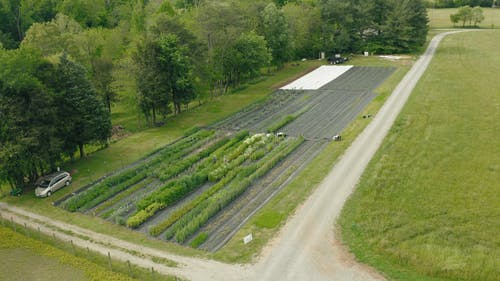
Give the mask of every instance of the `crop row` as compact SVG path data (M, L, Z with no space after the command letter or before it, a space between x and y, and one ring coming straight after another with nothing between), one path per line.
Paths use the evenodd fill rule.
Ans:
M96 214L101 212L108 208L109 208L130 195L140 189L144 188L153 181L153 178L146 178L146 179L136 184L132 187L127 189L126 191L122 192L111 199L106 201L98 206L95 210ZM108 216L104 215L101 217L105 218Z
M197 154L196 158L197 160L204 159L204 161L198 165L197 170L190 174L169 182L154 192L142 199L136 204L138 211L127 220L127 226L134 228L138 226L155 214L155 212L148 212L149 216L144 215L142 211L152 204L160 203L166 206L174 204L207 182L209 178L209 172L214 169L212 157L207 157L214 154L221 154L226 149L230 148L242 140L242 138L249 134L247 132L238 135L231 140L225 139L221 140ZM135 217L140 215L140 220ZM231 145L226 146L227 142Z
M164 221L150 228L150 235L157 236L169 227L177 220L200 203L208 198L225 186L239 174L241 170L246 169L245 166L241 165L244 160L251 159L252 153L245 153L246 151L242 151L240 157L236 157L233 161L229 163L225 166L232 167L232 169L228 169L224 175L209 189L193 200L176 211ZM252 143L257 146L261 146L263 144L269 144L264 146L270 151L272 149L275 142L280 141L274 137L266 137L263 141L261 136L254 136L244 141L248 144ZM212 167L208 166L202 170L212 170ZM233 151L238 151L241 145L236 147ZM247 151L249 150L253 151L253 147L247 147ZM226 163L222 159L217 162ZM233 164L235 163L240 163L237 165ZM228 153L230 156L232 153ZM217 169L213 170L217 172Z
M227 187L219 190L214 194L204 200L181 218L167 231L166 236L167 239L174 237L177 242L182 243L193 234L211 218L237 198L257 179L261 177L271 169L303 142L303 139L297 139L291 142L284 142L259 161L240 169L237 175L230 183Z
M104 201L142 180L148 176L151 169L155 166L162 162L171 162L184 156L205 143L215 136L215 131L200 130L193 135L185 138L179 141L159 152L151 159L143 164L134 167L118 174L113 175L105 179L88 189L72 197L64 202L62 206L69 211L86 210L96 206Z
M267 129L268 132L276 132L280 129L284 127L295 120L300 116L306 112L310 109L310 106L307 106L298 112L294 114L288 115L284 118L276 123L269 126Z

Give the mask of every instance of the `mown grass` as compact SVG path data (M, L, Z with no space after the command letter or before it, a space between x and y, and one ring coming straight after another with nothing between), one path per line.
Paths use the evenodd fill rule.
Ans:
M37 280L41 281L62 280L73 280L77 281L92 280L106 280L115 281L138 280L178 280L171 276L165 276L131 265L113 260L111 261L112 270L109 270L109 258L85 249L74 248L68 243L22 227L18 225L14 225L10 222L2 221L0 228L0 257L2 261L0 275L0 280Z
M464 32L445 38L429 68L420 81L389 134L366 171L356 191L348 201L339 220L344 240L361 262L368 263L395 280L472 280L490 281L497 280L500 275L500 130L500 84L497 80L500 76L500 31Z
M450 19L450 15L457 12L458 8L444 8L442 9L428 9L429 24L430 28L459 28L463 25L459 22L455 27ZM485 19L477 26L480 28L500 28L500 8L482 8Z
M359 56L352 59L349 63L356 65L370 65L398 67L394 73L376 89L377 97L365 109L342 133L343 141L330 143L299 175L243 226L237 233L225 246L215 253L214 257L223 261L234 263L240 263L251 262L260 253L262 249L286 222L288 218L292 215L299 204L304 201L321 182L331 169L337 160L357 136L368 124L371 120L361 118L362 115L371 114L376 114L392 91L410 68L410 62L405 60L396 62L386 60L375 57L363 57ZM251 233L253 237L252 242L245 245L242 238Z

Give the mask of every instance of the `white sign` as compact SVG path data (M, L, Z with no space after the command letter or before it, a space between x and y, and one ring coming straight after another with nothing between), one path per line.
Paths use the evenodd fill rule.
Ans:
M253 238L252 234L248 234L250 235L245 236L243 239L244 244L247 244L253 240Z

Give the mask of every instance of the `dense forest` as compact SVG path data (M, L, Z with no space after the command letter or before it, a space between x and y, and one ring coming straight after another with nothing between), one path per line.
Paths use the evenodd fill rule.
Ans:
M111 134L111 122L112 104L123 96L136 95L137 107L150 127L167 120L169 116L181 113L192 101L203 101L227 93L230 89L257 77L264 71L278 71L288 61L304 58L317 58L319 53L358 53L364 51L376 53L399 53L416 51L425 43L428 26L424 0L258 0L254 1L216 0L0 0L0 181L8 182L13 188L29 186L40 175L73 158L76 152L85 157L85 147L90 144L106 145Z

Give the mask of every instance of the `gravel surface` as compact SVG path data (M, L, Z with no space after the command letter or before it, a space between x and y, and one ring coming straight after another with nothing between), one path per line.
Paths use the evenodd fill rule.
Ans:
M445 36L454 32L448 32L436 36L431 42L427 50L398 85L383 107L366 129L361 133L320 185L303 205L297 211L271 243L266 247L255 265L230 265L210 260L185 257L138 245L36 214L0 202L0 208L2 217L33 228L50 235L54 234L61 239L70 240L77 246L86 248L106 255L110 253L113 258L132 263L147 268L153 267L157 272L175 275L192 280L313 280L380 280L384 278L368 267L357 263L338 241L334 223L345 201L352 192L366 166L380 145L417 82L427 67L440 40ZM180 263L176 268L154 262L154 257L159 257ZM133 252L142 253L138 257Z

